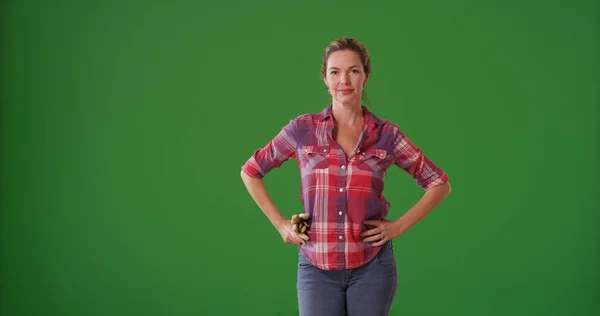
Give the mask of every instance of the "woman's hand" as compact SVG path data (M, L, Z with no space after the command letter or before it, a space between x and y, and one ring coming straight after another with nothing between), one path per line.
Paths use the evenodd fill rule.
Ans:
M374 226L375 227L361 233L360 236L364 237L363 242L368 243L372 243L372 246L382 246L386 242L395 238L402 234L403 231L398 222L395 222L387 220L365 220L363 223L370 226Z
M296 234L293 230L293 224L288 220L283 220L277 225L277 229L279 232L282 238L286 244L293 244L300 245L305 243L304 239L303 239Z
M360 234L361 237L366 237L362 241L372 243L373 246L381 246L387 241L394 239L404 233L422 219L443 201L452 189L448 181L427 191L424 195L415 205L396 221L382 220L366 220L362 223L375 227L367 230Z

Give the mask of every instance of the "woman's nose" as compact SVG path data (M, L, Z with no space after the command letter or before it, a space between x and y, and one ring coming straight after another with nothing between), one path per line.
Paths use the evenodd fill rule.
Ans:
M346 74L342 74L340 79L340 83L344 84L348 84L349 82L349 76Z

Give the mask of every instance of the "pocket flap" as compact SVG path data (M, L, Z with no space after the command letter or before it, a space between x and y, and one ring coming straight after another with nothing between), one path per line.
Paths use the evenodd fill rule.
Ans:
M330 150L329 146L316 146L311 145L307 146L302 146L302 152L305 154L328 154Z
M382 149L371 149L361 152L364 158L372 157L376 157L380 159L385 159L387 156L387 151Z

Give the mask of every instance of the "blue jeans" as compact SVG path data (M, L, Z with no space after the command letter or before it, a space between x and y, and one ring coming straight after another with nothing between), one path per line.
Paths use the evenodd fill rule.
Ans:
M300 316L360 316L364 315L373 316L383 316L388 314L397 290L397 273L392 244L388 241L382 247L378 255L372 260L359 268L344 270L327 271L315 267L299 252L297 289L298 295L299 312Z

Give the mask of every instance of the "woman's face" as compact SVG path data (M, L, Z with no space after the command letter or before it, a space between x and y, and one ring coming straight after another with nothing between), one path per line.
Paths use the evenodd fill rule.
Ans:
M350 50L342 50L331 53L327 62L327 67L324 80L333 99L334 100L344 104L352 103L356 103L360 104L363 88L369 77L364 73L364 68L361 62L359 54Z

